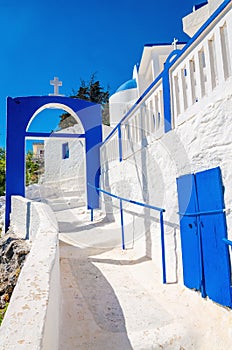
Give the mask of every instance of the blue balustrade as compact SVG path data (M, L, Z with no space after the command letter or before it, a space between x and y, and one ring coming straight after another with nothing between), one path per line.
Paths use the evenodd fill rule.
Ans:
M148 204L129 199L118 196L107 191L92 185L92 184L88 183L88 186L95 189L99 193L100 192L117 199L120 201L120 215L121 227L122 245L122 249L124 250L126 249L125 244L124 220L123 213L123 202L134 204L139 206L157 211L160 213L160 219L159 217L160 225L161 244L162 258L163 282L164 283L166 283L166 267L165 248L165 244L164 223L163 214L165 211L165 209ZM91 221L93 221L93 208L91 211Z

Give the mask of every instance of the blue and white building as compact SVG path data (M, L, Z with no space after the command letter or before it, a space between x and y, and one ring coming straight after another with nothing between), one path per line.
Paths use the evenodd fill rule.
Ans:
M132 246L140 252L142 256L146 255L153 259L160 272L160 280L166 274L165 281L183 283L188 287L199 290L201 294L223 305L232 307L231 284L231 273L232 205L232 76L232 1L210 0L192 8L193 12L183 19L183 29L191 38L186 44L175 40L169 44L148 44L144 46L140 64L134 67L131 79L123 83L110 98L110 123L113 131L104 129L105 139L101 147L101 188L116 195L165 209L164 220L164 242L160 243L160 222L159 213L130 203L124 206L124 223L125 243L127 247ZM58 140L54 143L48 141L45 145L45 184L65 190L77 190L77 181L84 173L82 145L80 141L65 141L65 147L69 147L69 157L63 156L64 141ZM102 200L102 208L109 218L120 222L120 211L118 199L103 195ZM78 165L72 154L82 154ZM83 176L81 183L86 182Z
M165 269L161 265L161 248L165 248L167 281L184 283L188 287L200 291L203 297L207 296L221 305L232 306L231 287L232 199L232 61L232 1L210 0L192 8L193 12L183 19L183 29L191 38L185 45L174 41L173 45L146 45L139 66L134 68L132 79L120 86L110 100L111 125L115 127L101 148L101 173L102 187L108 191L124 197L154 205L165 209L165 247L160 247L159 218L156 213L144 208L137 209L132 203L126 206L125 235L128 245L135 243L145 254L151 257L160 269L161 276ZM117 200L112 200L112 210L117 218L118 212Z
M31 344L37 349L59 349L59 334L66 331L71 324L66 324L66 329L61 329L60 317L75 324L82 321L88 338L90 327L94 330L94 337L90 340L93 347L100 330L101 346L109 333L112 346L117 347L115 340L119 339L122 345L117 348L125 348L123 337L126 333L142 346L132 348L143 348L147 338L152 340L150 348L177 348L176 341L180 341L178 348L211 349L230 349L232 336L231 328L232 314L231 265L232 223L232 9L232 0L209 0L197 6L191 14L183 19L183 29L192 37L187 44L181 44L174 41L173 45L146 45L139 66L134 69L132 78L120 86L110 100L111 124L113 129L106 128L102 143L100 106L60 96L45 96L8 98L8 125L17 123L17 128L8 128L8 183L6 205L12 198L11 224L20 237L32 239L32 248L21 273L1 329L0 344L1 349L31 348ZM80 119L80 123L65 135L58 135L53 145L50 137L45 143L45 168L44 185L60 196L67 191L78 192L77 181L85 186L84 204L89 203L89 209L98 209L99 199L95 186L102 188L101 208L108 218L117 222L108 229L104 218L102 231L111 241L111 246L98 250L81 248L78 235L82 230L82 220L80 230L70 231L76 225L79 215L86 214L82 207L73 220L69 215L66 222L71 244L76 242L78 249L64 247L64 262L67 279L64 295L72 294L75 317L71 319L65 302L66 319L59 311L63 309L60 291L59 229L53 212L46 204L27 200L24 196L24 137L52 136L42 133L31 133L26 130L29 121L42 109L47 107L62 109ZM144 284L148 292L146 300L155 295L155 307L148 312L155 317L143 319L152 327L145 331L136 322L141 313L146 315L148 307L142 308L138 300L144 298L144 293L137 294L130 304L125 304L134 292L134 283ZM95 304L100 294L104 297L105 292L117 300L108 315L110 302L102 300L107 312L102 312L102 304ZM121 305L127 313L128 305L137 307L138 313L132 313L134 321L131 326L128 318L120 317ZM96 299L91 292L85 299L86 286L92 281L95 288L96 276L100 282ZM83 236L91 237L94 243L97 221L84 227ZM128 251L110 255L118 243L121 232L124 234L124 244ZM123 270L134 276L129 290L120 274ZM140 267L148 258L152 259L156 267L151 263L147 278ZM56 208L63 223L63 209ZM89 264L90 280L84 273ZM83 288L77 289L80 279L84 281ZM75 268L80 262L81 269L79 274ZM115 329L111 327L113 321L116 316ZM73 333L73 327L69 339L73 341ZM106 326L106 320L110 320L110 327ZM108 278L111 271L114 279ZM136 264L136 271L130 268ZM76 238L72 242L72 232ZM112 285L108 289L108 279ZM115 268L122 263L120 270ZM113 282L117 280L116 290ZM164 287L161 283L170 283ZM157 323L161 314L161 322ZM91 298L92 307L88 302ZM99 311L95 316L96 307Z

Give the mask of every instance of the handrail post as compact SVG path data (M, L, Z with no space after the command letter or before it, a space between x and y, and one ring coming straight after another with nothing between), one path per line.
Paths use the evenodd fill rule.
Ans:
M118 127L118 139L119 155L119 161L122 162L122 137L121 128L121 124L119 124Z
M163 282L165 285L166 281L166 263L165 252L165 248L164 231L164 224L163 215L163 211L160 211L160 222L161 238L161 244L162 256L162 260L163 276Z
M137 201L121 197L118 196L102 189L92 185L92 184L88 183L88 186L94 188L99 192L97 193L101 192L119 200L120 202L120 209L121 227L122 245L122 249L125 250L125 242L124 227L123 206L123 201L152 209L160 212L160 223L161 239L162 257L163 277L163 283L166 283L166 268L165 249L164 228L163 212L165 212L165 209L153 206L145 203L137 202ZM93 218L93 210L91 210L91 222Z
M120 211L121 223L121 227L122 243L122 249L125 250L125 244L124 229L124 225L123 210L123 206L121 198L120 201Z
M93 222L94 218L94 210L95 209L91 208L91 222Z

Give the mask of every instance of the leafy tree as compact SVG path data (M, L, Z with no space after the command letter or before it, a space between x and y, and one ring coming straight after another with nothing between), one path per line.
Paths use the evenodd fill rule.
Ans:
M109 125L109 88L105 92L99 81L95 79L95 74L92 74L89 82L85 82L84 80L81 80L81 84L79 88L76 92L73 89L72 93L71 98L76 98L96 103L101 104L102 108L102 120L103 124ZM64 113L60 116L59 129L63 129L76 124L76 119L68 113Z
M6 158L5 149L1 148L0 149L0 196L3 196L5 193L5 174Z
M39 163L33 159L33 155L32 151L29 151L26 156L26 185L32 184L38 182L38 177ZM4 148L0 148L0 196L6 195L5 194L5 190L6 170L5 172L6 164L6 153Z
M39 182L38 181L38 175L39 165L37 161L33 160L33 152L29 150L26 156L26 185L27 185Z

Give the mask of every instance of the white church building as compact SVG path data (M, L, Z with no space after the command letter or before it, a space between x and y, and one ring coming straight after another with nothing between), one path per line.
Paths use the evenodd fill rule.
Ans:
M130 203L124 204L124 230L126 247L137 246L146 255L153 259L160 270L160 278L165 275L165 281L172 282L183 281L186 286L201 291L202 296L206 296L223 305L232 306L231 286L230 239L232 239L232 166L232 1L210 0L195 7L191 13L183 19L183 29L191 38L186 44L174 39L173 43L150 44L144 46L140 64L134 67L132 78L123 83L110 98L110 127L104 127L104 139L101 149L101 189L120 197L158 207L164 209L164 240L161 245L159 212ZM77 191L81 188L84 201L85 168L84 164L83 141L55 141L47 140L45 144L45 184L57 186L63 191ZM102 194L102 209L109 218L113 218L120 223L120 208L118 199Z
M182 276L187 287L201 291L202 296L207 296L218 303L231 306L231 250L230 246L232 237L232 188L231 184L232 174L232 7L232 1L210 0L195 7L192 13L183 18L183 30L192 38L185 44L174 40L173 44L145 45L139 66L134 67L132 78L121 85L110 98L110 122L114 129L101 146L101 185L103 189L122 197L164 208L166 269L166 277L169 282L181 281ZM129 245L137 238L144 250L145 254L151 257L157 265L161 264L161 248L159 231L159 213L127 203L125 235ZM112 199L112 211L118 216L118 202ZM109 209L107 196L103 196Z

